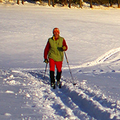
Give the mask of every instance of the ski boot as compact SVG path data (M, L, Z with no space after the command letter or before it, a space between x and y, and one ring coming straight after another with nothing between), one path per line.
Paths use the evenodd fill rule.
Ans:
M54 90L55 88L55 80L54 75L54 71L50 71L50 75L51 87L53 87Z
M57 87L58 85L60 89L61 88L61 84L60 80L62 71L60 72L57 71L57 77L56 75L57 83Z

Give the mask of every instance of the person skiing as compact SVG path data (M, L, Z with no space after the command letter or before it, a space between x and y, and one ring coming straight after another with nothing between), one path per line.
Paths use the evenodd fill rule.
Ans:
M50 38L48 40L44 50L44 61L47 65L49 63L50 76L51 88L52 86L55 90L55 75L54 77L55 71L55 66L57 70L56 72L56 76L57 84L61 89L61 85L60 81L62 72L62 66L64 54L64 50L65 52L68 48L68 47L64 38L60 36L60 32L58 28L54 28L53 31L53 36Z

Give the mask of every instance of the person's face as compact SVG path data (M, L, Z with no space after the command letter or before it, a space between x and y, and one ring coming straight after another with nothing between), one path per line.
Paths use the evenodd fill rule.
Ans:
M59 29L55 29L53 32L53 33L56 39L57 38L59 37Z

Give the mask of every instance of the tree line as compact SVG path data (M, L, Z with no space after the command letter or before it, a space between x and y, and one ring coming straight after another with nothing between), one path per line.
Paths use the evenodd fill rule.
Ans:
M120 0L83 0L85 1L81 0L48 0L48 5L50 6L51 4L54 8L55 4L59 3L57 4L60 4L64 6L66 5L67 7L67 4L70 9L71 7L71 5L74 4L79 5L79 6L81 9L83 5L81 4L84 2L89 3L90 4L90 8L93 8L93 5L105 5L109 7L112 7L114 5L112 4L117 4L119 9L120 7ZM17 0L17 4L19 4L19 0ZM24 4L24 0L22 0L22 4ZM43 1L39 0L40 3ZM33 0L35 1L37 0ZM42 0L44 1L46 0Z

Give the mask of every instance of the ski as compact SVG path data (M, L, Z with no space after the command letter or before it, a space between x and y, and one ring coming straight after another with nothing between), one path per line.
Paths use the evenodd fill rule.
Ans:
M60 89L62 85L62 83L61 82L57 82L57 85Z
M60 89L62 85L61 83L61 81L58 86L59 86Z
M51 86L54 90L55 88L55 83L51 83Z
M60 89L62 87L62 83L60 82L58 83L57 81L57 84L51 84L51 86L53 89L57 89L56 88L57 85Z

